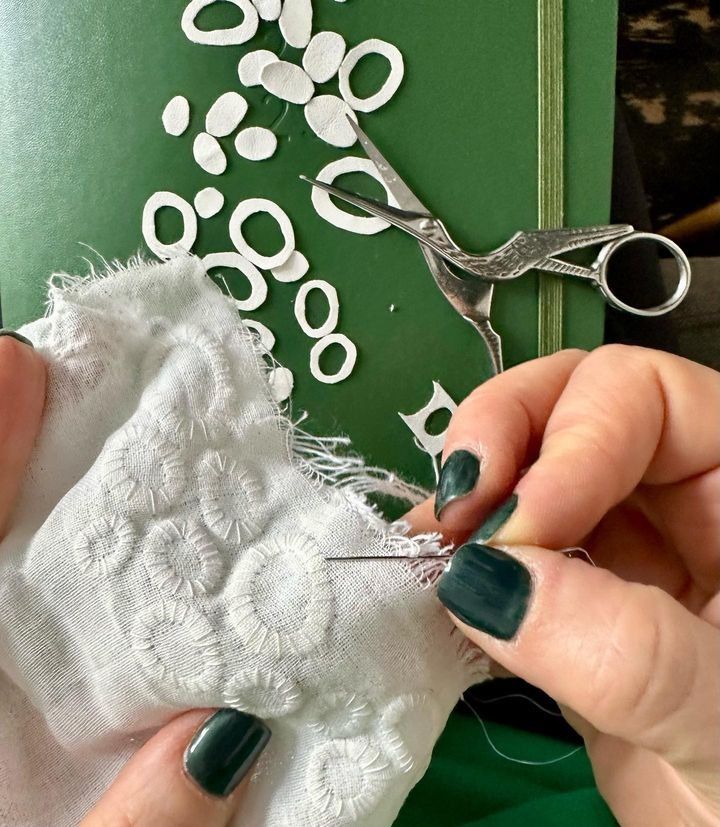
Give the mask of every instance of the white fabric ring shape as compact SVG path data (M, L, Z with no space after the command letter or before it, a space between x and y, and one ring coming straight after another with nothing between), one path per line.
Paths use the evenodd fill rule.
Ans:
M232 241L239 253L256 266L266 270L280 266L289 258L295 247L295 239L294 232L290 219L281 207L274 202L264 198L250 198L240 202L232 213L229 224L229 234ZM284 239L284 243L280 251L270 256L264 256L259 253L247 243L242 233L242 224L251 215L259 212L267 212L277 221Z
M197 216L191 205L185 200L176 194L168 191L160 191L153 193L144 205L142 219L142 231L145 242L151 251L161 259L168 259L182 251L188 252L192 249L197 237ZM179 240L171 244L165 244L158 239L155 219L157 211L163 207L171 207L179 211L183 220L183 234Z
M357 347L346 335L338 333L331 333L316 341L310 352L310 371L314 378L326 384L334 384L344 380L352 373L357 357ZM339 344L345 349L346 357L342 365L335 374L327 374L320 369L319 361L322 354L330 344Z
M364 112L371 112L388 102L400 86L404 75L404 63L402 55L398 48L389 42L378 39L368 39L349 50L342 62L338 73L339 89L343 98L354 110ZM349 81L351 72L363 56L374 53L382 55L389 61L390 71L386 80L377 92L366 98L359 98L352 92Z
M310 338L321 338L333 332L337 325L339 316L339 301L337 292L334 286L323 280L311 280L302 284L296 295L294 306L295 315L302 330ZM313 288L323 292L328 302L328 314L323 324L316 328L310 325L307 319L307 296Z
M327 221L335 226L358 234L369 235L377 233L390 226L388 222L381 218L374 216L356 216L341 209L333 203L328 192L318 187L312 187L311 198L314 207L318 214ZM387 194L389 204L398 207L398 203L382 179L375 165L370 159L353 156L348 156L327 164L317 175L317 180L331 185L339 175L351 172L361 172L366 173L382 184Z
M258 29L259 21L258 13L254 5L248 0L228 0L243 12L243 21L235 27L205 31L198 28L195 24L195 19L202 9L216 2L218 0L192 0L184 10L181 20L181 27L185 35L193 42L205 45L215 45L219 46L236 45L244 43L252 38Z
M203 265L208 271L212 268L219 267L229 267L237 270L247 277L251 290L249 298L242 299L232 298L238 310L245 311L251 311L260 307L267 298L268 286L263 276L255 266L240 254L231 252L207 254L202 260Z

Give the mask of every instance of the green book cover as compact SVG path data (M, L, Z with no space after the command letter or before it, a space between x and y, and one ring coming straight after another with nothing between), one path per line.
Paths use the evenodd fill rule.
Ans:
M98 5L90 0L8 4L0 8L0 196L0 289L4 325L15 327L42 314L46 280L53 271L86 272L84 257L99 262L82 241L107 259L123 259L144 248L141 227L142 208L153 192L169 190L190 202L203 187L215 186L225 195L224 208L212 218L200 219L195 254L233 251L227 222L238 201L257 196L277 201L293 222L297 247L311 263L308 275L297 283L279 283L267 272L268 300L248 316L266 324L278 337L273 354L294 373L293 410L310 412L306 426L316 433L346 433L369 463L388 467L425 486L434 484L433 466L398 413L415 413L429 401L436 380L456 403L490 375L490 365L480 336L456 314L435 286L416 241L393 227L371 237L340 230L317 216L300 173L314 177L328 162L348 155L365 157L359 145L340 150L321 141L307 125L302 106L283 103L260 87L246 88L238 81L238 60L247 52L264 47L299 65L303 51L286 45L276 22L261 22L256 35L245 44L221 47L192 43L180 29L184 0L136 0ZM516 230L538 227L538 0L348 0L314 0L313 32L338 31L350 47L372 37L397 45L405 60L405 76L393 99L372 113L359 113L360 124L462 246L483 252L501 244ZM615 0L569 0L564 11L564 210L566 226L605 223L608 218L612 143ZM341 308L337 329L357 345L357 362L348 380L323 385L309 374L309 353L314 342L300 330L292 309L298 288L309 278L325 279L337 289ZM205 128L205 113L221 93L234 90L244 95L250 106L241 126L266 126L278 136L278 150L271 159L255 163L236 154L232 135L220 139L229 163L223 175L209 175L193 161L193 138ZM492 322L503 338L506 366L537 355L538 285L533 274L496 288ZM564 345L590 348L601 342L604 304L590 286L564 281ZM365 57L352 74L353 90L360 96L372 95L388 72L383 57ZM191 102L190 126L180 138L167 135L160 120L164 107L177 94ZM264 252L277 249L280 238L273 220L255 216L244 227L248 240ZM208 6L197 20L201 29L234 25L242 15L231 3ZM338 183L374 196L383 192L365 175L338 178ZM166 209L158 218L164 240L179 236L178 215ZM227 282L239 298L248 293L242 277L227 270ZM315 93L338 94L337 77L318 85ZM343 354L327 351L323 370L335 370ZM443 429L442 414L428 428Z

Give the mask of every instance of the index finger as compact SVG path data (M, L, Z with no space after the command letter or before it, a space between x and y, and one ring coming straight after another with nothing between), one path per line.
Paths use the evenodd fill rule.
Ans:
M36 437L39 430L45 395L46 371L44 362L29 341L10 331L0 330L0 540L4 536L19 492L25 469Z

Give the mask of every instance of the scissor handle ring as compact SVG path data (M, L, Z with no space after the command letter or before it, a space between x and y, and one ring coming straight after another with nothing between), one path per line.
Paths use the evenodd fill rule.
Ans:
M676 243L664 236L657 234L645 232L634 232L617 239L604 246L596 260L597 276L597 283L607 302L617 308L636 315L650 317L662 315L676 308L684 299L689 289L691 280L691 270L690 263L685 253ZM678 265L678 282L674 292L669 298L660 304L649 308L639 308L628 304L617 297L609 287L607 279L607 272L610 258L622 245L642 239L647 239L653 241L669 249Z

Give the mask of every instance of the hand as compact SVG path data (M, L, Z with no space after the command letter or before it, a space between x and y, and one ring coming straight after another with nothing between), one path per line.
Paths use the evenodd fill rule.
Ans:
M720 375L695 363L656 351L610 345L591 353L568 351L521 365L479 387L459 406L449 426L435 506L441 521L436 522L431 501L419 506L408 517L418 530L439 529L457 542L478 529L457 553L438 585L438 595L461 630L500 665L551 694L584 739L600 791L622 825L718 825L720 805ZM583 545L598 568L552 550Z
M106 794L82 822L81 827L217 827L229 825L238 809L244 786L241 782L267 743L271 733L264 724L251 716L224 708L213 714L213 710L195 710L181 714L151 738L130 760ZM8 331L0 331L0 539L6 533L31 451L40 428L45 394L46 370L42 359L27 341Z

